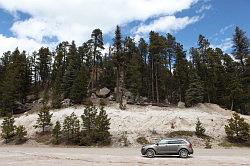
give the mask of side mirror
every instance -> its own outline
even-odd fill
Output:
[[[157,147],[159,144],[160,143],[156,143]]]

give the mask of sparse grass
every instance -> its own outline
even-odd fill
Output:
[[[211,143],[210,139],[206,139],[205,144],[205,148],[207,149],[211,149],[212,147],[213,146],[209,143]]]
[[[175,137],[184,136],[188,136],[192,137],[194,134],[194,132],[190,131],[184,131],[180,130],[182,131],[174,131],[168,134],[167,135],[167,136],[172,138]]]
[[[154,129],[148,131],[150,132],[150,133],[154,135],[157,135],[158,134],[156,130]]]
[[[149,144],[149,141],[144,137],[138,137],[136,140],[138,143],[142,145]]]
[[[47,132],[43,133],[37,133],[35,137],[35,141],[39,143],[42,143],[47,145],[51,143],[52,136],[51,132]]]
[[[222,140],[224,141],[218,144],[218,145],[225,148],[229,148],[234,146],[235,145],[231,143],[226,140]]]
[[[228,139],[225,139],[220,143],[218,145],[226,148],[235,147],[250,147],[250,140],[246,142],[242,143],[237,143],[228,141]]]
[[[120,143],[124,144],[122,145],[126,147],[129,146],[130,142],[128,140],[127,136],[127,132],[123,132],[122,136],[118,139],[118,142],[122,142]]]

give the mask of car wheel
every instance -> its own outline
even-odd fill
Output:
[[[146,153],[146,156],[149,158],[154,158],[155,156],[155,151],[152,149],[148,149]]]
[[[179,152],[179,156],[182,158],[187,158],[188,156],[188,151],[185,149],[181,149]]]

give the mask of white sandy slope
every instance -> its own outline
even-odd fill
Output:
[[[216,105],[212,104],[201,104],[193,108],[182,108],[166,107],[162,108],[154,106],[140,106],[128,105],[127,110],[119,110],[117,104],[113,104],[104,108],[107,112],[109,118],[111,118],[111,122],[110,131],[116,141],[121,137],[122,133],[126,133],[127,138],[132,145],[136,142],[136,138],[143,136],[147,138],[151,141],[159,138],[156,138],[172,131],[182,130],[195,131],[195,124],[198,118],[200,119],[206,129],[206,134],[211,136],[218,140],[225,137],[224,127],[227,123],[227,119],[231,118],[232,113],[231,111],[223,109]],[[40,129],[34,129],[35,122],[38,116],[37,114],[25,114],[15,118],[15,125],[24,125],[28,132],[28,136],[31,137]],[[80,116],[83,114],[84,106],[77,107],[73,107],[57,110],[50,110],[53,114],[52,119],[53,124],[58,120],[63,123],[64,118],[74,112],[79,118],[81,120]],[[249,123],[250,121],[250,116],[243,116]],[[154,131],[158,134],[153,134],[152,131]],[[2,119],[0,119],[0,123],[2,123]],[[174,125],[174,129],[172,128]]]

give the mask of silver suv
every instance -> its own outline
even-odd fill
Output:
[[[156,156],[154,155],[178,155],[182,158],[186,158],[189,156],[187,155],[193,154],[193,151],[192,144],[188,141],[184,139],[163,139],[154,144],[150,145],[146,145],[142,147],[141,151],[142,155],[146,155],[147,157],[152,158]]]

